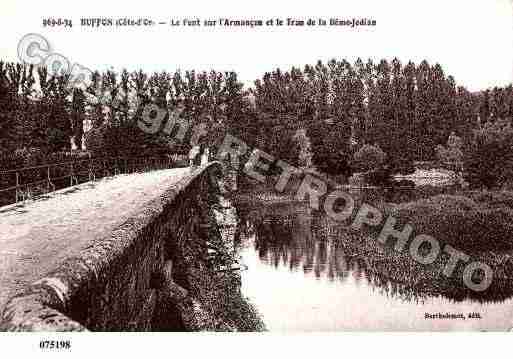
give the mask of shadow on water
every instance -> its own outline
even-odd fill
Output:
[[[237,209],[240,219],[238,234],[239,246],[250,245],[257,254],[260,261],[277,269],[285,267],[292,272],[302,272],[306,275],[312,275],[318,280],[332,282],[336,281],[345,282],[349,277],[357,283],[364,282],[371,288],[386,296],[417,304],[431,297],[441,297],[451,302],[459,302],[467,300],[478,303],[501,303],[513,297],[513,283],[509,280],[497,278],[489,289],[480,293],[471,291],[453,278],[449,279],[434,273],[433,267],[411,264],[407,258],[382,250],[375,251],[372,243],[372,250],[368,249],[370,241],[360,234],[359,238],[345,226],[332,221],[325,215],[312,212],[305,203],[292,202],[280,203],[250,202],[238,202]]]

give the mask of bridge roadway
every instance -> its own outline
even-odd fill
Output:
[[[55,192],[37,200],[15,205],[0,207],[0,312],[7,300],[25,286],[39,279],[65,259],[78,254],[95,240],[114,229],[143,207],[145,203],[157,197],[190,172],[190,168],[178,168],[110,177],[94,182],[89,182]]]

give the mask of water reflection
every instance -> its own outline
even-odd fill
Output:
[[[239,228],[238,244],[242,253],[247,257],[253,255],[257,258],[255,265],[260,268],[264,265],[268,268],[274,268],[275,273],[288,272],[295,275],[299,273],[307,280],[313,279],[320,285],[328,285],[335,282],[339,289],[347,292],[358,289],[358,296],[374,302],[378,297],[383,298],[380,303],[386,307],[394,306],[400,303],[413,306],[410,310],[419,304],[432,305],[436,303],[446,308],[450,307],[454,309],[471,307],[475,310],[484,310],[484,303],[503,303],[510,308],[513,290],[510,283],[506,287],[501,284],[500,289],[488,291],[487,295],[477,296],[461,288],[454,287],[451,282],[443,284],[437,283],[426,285],[418,282],[412,283],[391,272],[408,272],[407,264],[404,268],[397,268],[397,264],[389,265],[386,256],[364,255],[360,252],[356,252],[341,238],[349,234],[346,228],[337,223],[330,221],[328,217],[314,213],[305,204],[292,202],[267,204],[239,203],[237,207],[241,222]]]

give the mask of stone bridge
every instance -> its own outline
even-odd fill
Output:
[[[238,323],[248,323],[248,318],[241,318],[239,313],[252,313],[252,307],[240,297],[240,277],[230,270],[231,263],[222,239],[216,215],[219,202],[222,169],[220,163],[213,162],[192,171],[188,168],[161,170],[146,173],[126,175],[86,183],[50,194],[45,198],[22,205],[16,205],[0,208],[0,331],[69,331],[214,330],[253,330],[256,328],[241,328]]]

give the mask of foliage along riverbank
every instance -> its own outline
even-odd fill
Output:
[[[174,295],[171,300],[164,298],[164,302],[157,307],[163,308],[163,312],[156,316],[154,327],[165,330],[172,327],[174,331],[209,331],[232,332],[252,332],[265,331],[265,326],[259,313],[241,291],[241,280],[240,265],[237,254],[234,250],[234,236],[237,219],[233,206],[223,195],[225,191],[222,183],[219,191],[209,192],[208,205],[204,203],[198,204],[205,213],[203,220],[195,223],[197,237],[177,241],[170,245],[170,250],[173,254],[172,271],[176,281],[172,286]],[[181,219],[186,221],[195,219]]]
[[[489,264],[494,274],[491,286],[483,292],[475,292],[466,287],[462,280],[464,266],[458,265],[450,277],[445,276],[443,271],[449,260],[449,255],[443,253],[431,264],[427,265],[416,262],[406,248],[401,253],[393,249],[395,241],[390,239],[384,246],[376,239],[382,226],[355,231],[347,225],[352,222],[338,223],[319,211],[310,211],[320,227],[329,228],[330,235],[336,238],[335,243],[356,266],[365,268],[371,279],[384,287],[390,283],[399,288],[397,292],[404,297],[422,298],[441,295],[456,301],[471,299],[481,302],[495,302],[505,300],[513,295],[513,242],[510,237],[513,220],[513,192],[469,191],[454,195],[439,195],[398,204],[386,202],[382,199],[372,204],[381,209],[385,217],[392,214],[399,221],[394,228],[401,230],[405,223],[410,223],[415,230],[405,247],[408,248],[416,233],[428,234],[439,240],[442,248],[446,244],[450,244],[455,248],[466,253],[470,257],[469,262],[477,261]],[[240,194],[236,205],[265,223],[266,209],[293,203],[295,198],[285,195],[267,200],[266,195],[252,192]],[[296,202],[298,206],[308,206],[308,203]],[[420,247],[421,255],[427,249]],[[478,283],[480,278],[474,277]],[[360,208],[358,202],[355,207]]]
[[[431,265],[416,264],[407,251],[398,255],[388,248],[389,255],[394,262],[394,268],[407,265],[416,276],[406,280],[418,288],[424,288],[423,291],[442,294],[449,293],[451,298],[458,299],[471,298],[481,301],[494,301],[510,297],[513,293],[511,281],[513,277],[513,241],[511,237],[513,230],[513,192],[501,191],[467,191],[454,195],[439,195],[416,201],[398,204],[387,204],[380,208],[386,217],[393,216],[397,221],[396,228],[403,228],[407,222],[414,229],[409,241],[417,234],[426,234],[432,236],[439,242],[441,247],[449,245],[469,256],[469,261],[476,261],[488,264],[493,271],[493,280],[491,286],[483,292],[474,292],[465,287],[462,281],[463,266],[458,266],[451,277],[447,278],[442,272],[449,260],[449,255],[443,254]],[[401,277],[406,274],[396,273]],[[387,245],[393,246],[393,241]],[[478,282],[481,278],[475,278]]]
[[[241,291],[241,266],[239,262],[238,255],[234,249],[234,243],[236,228],[238,220],[235,209],[229,199],[224,196],[228,195],[223,190],[212,198],[215,204],[211,219],[216,224],[212,227],[216,231],[208,237],[218,238],[218,242],[214,243],[215,255],[211,257],[211,263],[216,262],[219,267],[214,279],[204,276],[201,272],[191,273],[191,281],[197,289],[199,295],[208,306],[213,315],[217,320],[217,324],[207,326],[210,330],[223,331],[259,332],[267,330],[259,312],[250,301]]]

